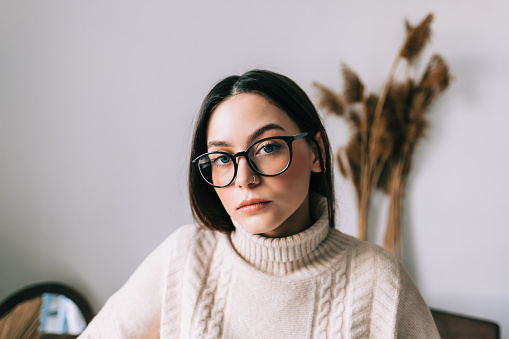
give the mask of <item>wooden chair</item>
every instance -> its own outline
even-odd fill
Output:
[[[470,317],[463,315],[455,314],[434,309],[430,310],[437,326],[439,332],[442,339],[500,339],[500,329],[498,324],[494,322]]]

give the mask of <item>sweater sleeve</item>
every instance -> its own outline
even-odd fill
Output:
[[[108,299],[104,306],[79,337],[81,339],[96,338],[159,338],[159,332],[164,292],[166,268],[169,264],[172,247],[175,247],[177,234],[182,232],[178,230],[157,247],[141,264],[122,287]]]
[[[399,302],[397,312],[397,338],[416,338],[429,339],[440,338],[439,334],[429,308],[420,293],[418,289],[405,269],[401,264],[400,266],[400,289]]]

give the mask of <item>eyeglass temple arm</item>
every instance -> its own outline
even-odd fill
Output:
[[[298,134],[294,136],[293,135],[293,140],[296,140],[303,137],[307,136],[310,133],[306,132],[305,132]]]

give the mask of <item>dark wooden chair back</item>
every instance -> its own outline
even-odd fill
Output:
[[[463,315],[455,314],[433,309],[430,310],[437,326],[439,332],[442,339],[500,339],[500,329],[498,324],[494,322],[470,317]]]

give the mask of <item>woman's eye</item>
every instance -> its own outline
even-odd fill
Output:
[[[281,146],[278,142],[272,141],[274,142],[266,143],[264,144],[259,147],[256,153],[258,155],[263,155],[274,154],[278,152],[281,148]]]
[[[230,157],[229,157],[225,155],[221,155],[223,156],[218,156],[218,157],[214,159],[213,163],[216,165],[223,165],[227,164],[231,161]]]
[[[265,153],[272,153],[275,149],[275,145],[269,144],[270,145],[265,145],[261,150]]]

